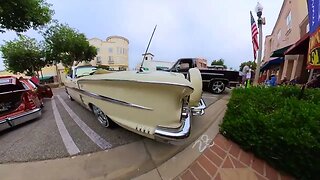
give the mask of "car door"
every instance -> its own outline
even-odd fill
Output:
[[[31,85],[35,88],[33,89],[37,89],[37,93],[40,98],[51,98],[53,95],[51,87],[47,85],[41,85],[37,83],[34,82],[33,79],[29,79],[28,81],[30,85]]]

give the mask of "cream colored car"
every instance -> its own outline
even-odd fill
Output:
[[[98,68],[91,66],[73,68],[72,74],[67,78],[66,87],[66,91],[71,99],[77,101],[96,115],[97,119],[103,126],[108,127],[115,123],[129,130],[144,136],[161,141],[172,143],[185,139],[190,135],[192,115],[202,115],[206,106],[201,98],[202,92],[202,82],[199,70],[195,68],[189,70],[187,80],[182,74],[158,71],[152,72],[143,72],[127,71],[102,74],[95,74]]]

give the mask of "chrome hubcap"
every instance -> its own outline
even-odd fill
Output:
[[[216,93],[220,93],[224,90],[224,86],[225,86],[223,82],[221,81],[215,81],[212,86],[212,90]]]
[[[93,109],[94,113],[96,116],[100,124],[104,126],[105,127],[109,127],[109,122],[108,118],[98,107],[94,106],[93,105]]]

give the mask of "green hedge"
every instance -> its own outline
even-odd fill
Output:
[[[304,94],[301,100],[298,99],[301,91],[299,87],[284,87],[270,88],[254,87],[247,89],[234,89],[230,100],[228,104],[228,108],[220,130],[226,137],[231,139],[237,143],[246,150],[252,151],[255,155],[263,159],[276,168],[291,174],[299,179],[318,179],[320,171],[320,89],[306,89]]]

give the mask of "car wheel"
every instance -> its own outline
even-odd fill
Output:
[[[92,105],[92,108],[93,112],[95,115],[99,123],[104,127],[109,128],[107,127],[111,127],[113,126],[113,122],[111,121],[109,117],[106,116],[102,110],[94,105]]]
[[[220,93],[224,92],[225,88],[225,83],[222,81],[218,80],[216,81],[212,81],[210,88],[211,92],[215,94],[222,94]]]

